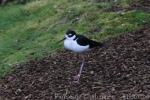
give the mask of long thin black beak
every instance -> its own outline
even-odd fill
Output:
[[[58,43],[59,43],[65,40],[66,38],[64,36],[64,38],[57,42]]]

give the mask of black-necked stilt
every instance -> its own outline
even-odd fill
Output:
[[[64,48],[68,50],[72,51],[76,53],[80,53],[81,54],[87,51],[92,48],[99,46],[102,46],[103,44],[89,39],[81,35],[76,34],[76,32],[72,30],[68,30],[66,33],[65,38],[58,42],[60,42],[64,40]],[[82,62],[79,72],[74,78],[75,81],[79,82],[80,77],[81,75],[85,60],[83,56],[82,57]]]

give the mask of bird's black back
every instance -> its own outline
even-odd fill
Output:
[[[81,35],[77,35],[76,39],[78,44],[84,46],[89,45],[90,47],[91,48],[99,46],[102,46],[102,43],[97,42],[89,39]]]

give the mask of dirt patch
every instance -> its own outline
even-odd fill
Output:
[[[133,3],[130,4],[130,8],[128,9],[140,10],[147,11],[145,12],[150,12],[150,0],[134,0]]]
[[[145,100],[150,97],[150,27],[146,27],[133,33],[128,33],[116,38],[110,40],[106,42],[104,47],[100,48],[96,48],[92,50],[87,54],[85,55],[86,59],[86,63],[84,69],[80,82],[80,84],[76,84],[72,82],[72,77],[78,72],[80,63],[80,55],[68,52],[58,52],[57,54],[46,57],[40,61],[36,61],[32,60],[25,64],[18,67],[12,74],[8,75],[2,79],[1,78],[0,85],[0,99],[3,100],[77,100],[75,99],[84,100],[96,100],[105,99],[110,100],[120,100],[125,98],[129,100],[133,98],[142,98]],[[95,99],[93,97],[97,98],[99,99]]]
[[[146,12],[150,12],[150,0],[133,0],[129,5],[129,7],[123,7],[120,5],[116,3],[113,4],[111,8],[105,9],[104,10],[104,11],[109,12],[116,12],[121,13],[132,10],[142,10]]]

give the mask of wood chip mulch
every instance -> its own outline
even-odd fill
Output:
[[[79,84],[73,82],[73,76],[78,72],[80,65],[81,58],[80,55],[68,52],[69,51],[62,51],[57,53],[53,55],[48,56],[43,59],[39,61],[33,60],[30,61],[25,64],[21,65],[14,71],[0,80],[0,100],[148,100],[150,97],[150,28],[146,26],[145,27],[136,32],[124,34],[116,38],[111,39],[105,42],[104,47],[100,48],[96,48],[92,50],[85,54],[86,60],[85,67],[84,65],[82,76]]]

